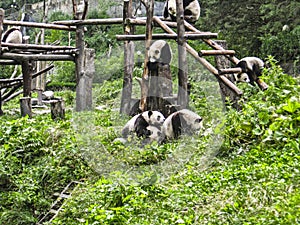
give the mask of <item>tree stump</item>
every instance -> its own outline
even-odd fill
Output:
[[[59,99],[57,100],[53,100],[50,102],[51,112],[51,118],[54,120],[60,119],[64,119],[65,117],[65,108],[64,101],[63,99]]]
[[[32,115],[31,99],[30,97],[24,97],[20,98],[20,104],[21,116],[24,117],[28,115],[31,119]]]

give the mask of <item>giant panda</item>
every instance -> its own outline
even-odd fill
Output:
[[[6,43],[21,44],[23,40],[23,37],[21,32],[19,28],[15,27],[12,27],[6,31],[3,35],[2,40],[2,42]]]
[[[249,83],[252,85],[254,85],[254,81],[256,81],[261,74],[264,67],[264,63],[260,58],[256,57],[245,57],[240,60],[236,66],[236,67],[240,67],[242,70],[242,72],[233,75],[237,83],[238,82],[244,82]]]
[[[187,109],[182,109],[169,115],[165,120],[162,127],[162,131],[164,139],[177,139],[180,135],[185,134],[193,134],[199,132],[202,128],[203,130],[203,122],[201,117],[197,114]]]
[[[148,59],[149,57],[148,66],[149,70],[153,70],[157,69],[157,64],[159,63],[166,64],[170,64],[172,57],[172,53],[171,49],[169,45],[166,41],[162,40],[158,40],[154,42],[153,42],[150,47],[148,53]]]
[[[147,137],[148,134],[149,136],[149,130],[147,130],[148,125],[159,127],[161,127],[165,119],[164,115],[158,111],[153,111],[149,110],[134,116],[126,123],[122,130],[122,135],[125,139],[126,138],[131,134],[135,133],[138,137]]]
[[[146,127],[147,132],[145,136],[145,139],[143,141],[144,146],[145,144],[149,144],[155,141],[158,143],[161,143],[163,138],[161,128],[162,127],[158,126],[148,125],[150,126]]]
[[[183,0],[184,15],[186,20],[189,22],[194,23],[199,19],[200,15],[200,11],[201,9],[198,0]],[[170,17],[171,17],[172,21],[176,21],[176,0],[166,0],[164,7],[163,13],[163,17],[166,19]]]

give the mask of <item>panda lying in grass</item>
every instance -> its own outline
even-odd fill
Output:
[[[122,130],[122,135],[124,139],[128,138],[130,134],[134,134],[138,137],[143,139],[143,143],[150,143],[154,141],[161,143],[168,140],[174,139],[178,139],[181,135],[188,134],[194,134],[199,132],[203,128],[203,124],[202,119],[199,115],[187,109],[183,109],[169,115],[166,119],[160,112],[156,111],[146,111],[133,117],[127,122]]]
[[[122,137],[127,139],[130,135],[134,134],[139,138],[148,139],[149,142],[156,141],[160,141],[161,137],[161,127],[165,119],[165,118],[161,112],[157,111],[153,111],[149,110],[151,111],[146,111],[137,115],[136,115],[129,120],[125,125],[122,130]]]

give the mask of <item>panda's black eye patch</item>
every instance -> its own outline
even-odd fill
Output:
[[[197,118],[195,121],[195,123],[200,123],[202,120],[202,118]]]
[[[247,81],[247,78],[244,78],[244,81]]]
[[[157,120],[159,121],[160,120],[160,116],[157,116]]]
[[[241,74],[239,74],[238,73],[237,78],[241,78]]]
[[[159,50],[155,50],[155,54],[159,54]]]

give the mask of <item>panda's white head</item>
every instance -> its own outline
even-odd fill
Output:
[[[242,72],[240,73],[234,73],[234,77],[236,82],[238,83],[241,82],[250,83],[250,80],[248,75],[247,74],[247,73]]]
[[[148,110],[150,111],[146,111],[141,114],[142,116],[146,121],[149,125],[157,126],[161,126],[163,123],[165,119],[164,115],[160,112],[158,111],[154,111]]]
[[[158,62],[166,64],[169,64],[172,58],[172,53],[169,45],[166,41],[162,40],[158,40],[154,42],[153,42],[148,52],[149,61],[152,63]]]
[[[168,12],[171,16],[176,17],[176,0],[168,0]]]

